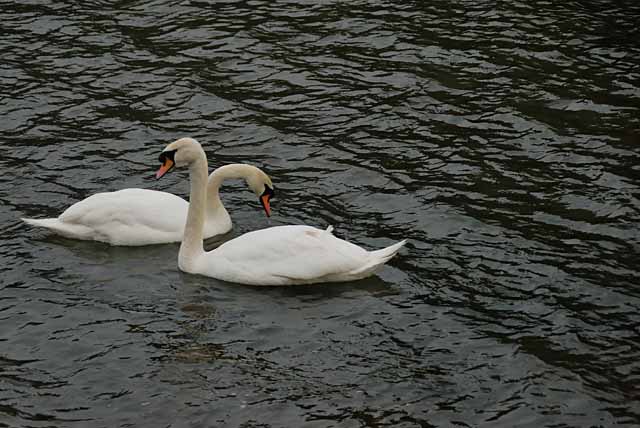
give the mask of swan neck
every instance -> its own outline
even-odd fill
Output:
[[[225,179],[239,178],[246,179],[250,176],[255,173],[255,167],[243,164],[228,164],[214,170],[209,177],[207,187],[207,209],[210,214],[215,212],[223,207],[219,194],[219,189]]]
[[[203,244],[203,231],[205,219],[206,194],[207,178],[207,162],[204,153],[202,157],[191,164],[190,169],[190,180],[191,184],[190,195],[190,200],[184,234],[179,253],[179,264],[182,270],[190,271],[190,264],[194,262],[197,257],[204,253]]]
[[[215,217],[224,209],[223,204],[220,198],[219,192],[223,179],[218,173],[217,175],[218,169],[211,173],[208,179],[207,186],[207,214],[211,217]]]
[[[254,174],[256,169],[254,166],[246,164],[228,164],[215,169],[211,174],[209,178],[209,187],[216,186],[214,187],[219,188],[221,184],[225,179],[234,178],[243,178],[245,179]]]

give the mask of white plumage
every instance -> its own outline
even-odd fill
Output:
[[[130,188],[112,192],[97,193],[70,206],[58,218],[36,219],[22,218],[25,223],[35,226],[43,227],[68,238],[104,242],[112,245],[133,246],[178,242],[182,241],[189,205],[187,201],[170,193],[146,189]],[[210,176],[206,184],[209,198],[204,214],[205,218],[203,236],[207,238],[229,232],[232,227],[231,218],[220,200],[218,190],[223,180],[230,178],[244,178],[252,191],[254,182],[265,180],[266,174],[254,166],[242,164],[231,164],[216,169]]]
[[[368,251],[354,244],[336,237],[331,233],[332,227],[324,230],[302,225],[289,225],[269,228],[250,232],[230,241],[211,251],[200,254],[193,262],[189,271],[231,282],[253,285],[288,285],[350,281],[367,277],[373,274],[398,252],[406,240],[377,251]]]
[[[207,162],[205,154],[198,142],[190,138],[183,138],[168,145],[162,153],[172,153],[176,166],[188,166],[190,170],[191,184],[190,204],[185,231],[178,258],[179,268],[186,272],[204,275],[226,281],[250,285],[290,285],[357,280],[371,275],[399,251],[406,241],[402,241],[381,250],[368,251],[356,245],[333,236],[331,227],[323,230],[308,226],[281,226],[250,232],[232,240],[209,252],[203,251],[202,235],[207,194],[206,189],[206,176]],[[170,164],[166,159],[156,176],[160,177],[170,169]],[[256,183],[259,188],[268,190],[267,183],[260,185]]]

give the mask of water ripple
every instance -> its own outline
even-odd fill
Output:
[[[201,1],[116,3],[93,0],[79,5],[71,2],[3,3],[0,9],[1,95],[0,218],[5,230],[0,257],[0,426],[117,426],[121,425],[204,426],[628,426],[640,424],[638,407],[640,278],[639,98],[638,6],[633,2],[430,2]],[[374,279],[336,286],[275,290],[240,287],[178,272],[175,245],[135,249],[72,241],[23,226],[18,218],[56,216],[72,203],[97,192],[128,187],[156,188],[185,196],[189,188],[182,173],[156,183],[152,178],[158,151],[170,140],[187,135],[202,140],[212,167],[232,162],[250,162],[267,170],[275,183],[274,217],[267,221],[242,183],[226,184],[222,196],[236,223],[233,234],[277,224],[335,225],[337,235],[371,248],[409,237],[406,251]]]

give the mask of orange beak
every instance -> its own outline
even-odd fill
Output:
[[[174,162],[170,159],[166,157],[164,162],[161,166],[156,173],[156,179],[160,178],[164,175],[174,166]]]
[[[270,196],[272,195],[267,194],[260,196],[260,200],[263,207],[268,218],[269,217],[271,216],[270,200]]]

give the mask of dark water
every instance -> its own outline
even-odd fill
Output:
[[[152,2],[0,2],[0,225],[0,427],[601,427],[640,426],[640,6],[634,1],[429,2],[335,1],[158,1]],[[99,191],[141,186],[187,195],[186,173],[175,173],[158,182],[152,179],[160,149],[182,135],[195,137],[205,145],[212,167],[231,162],[250,162],[268,170],[276,185],[275,215],[269,223],[254,197],[239,182],[226,186],[225,202],[235,222],[235,234],[276,224],[335,225],[337,234],[371,249],[408,237],[409,245],[377,278],[349,284],[272,289],[245,287],[178,272],[176,245],[124,249],[68,240],[21,224],[19,217],[54,217],[72,203]]]

